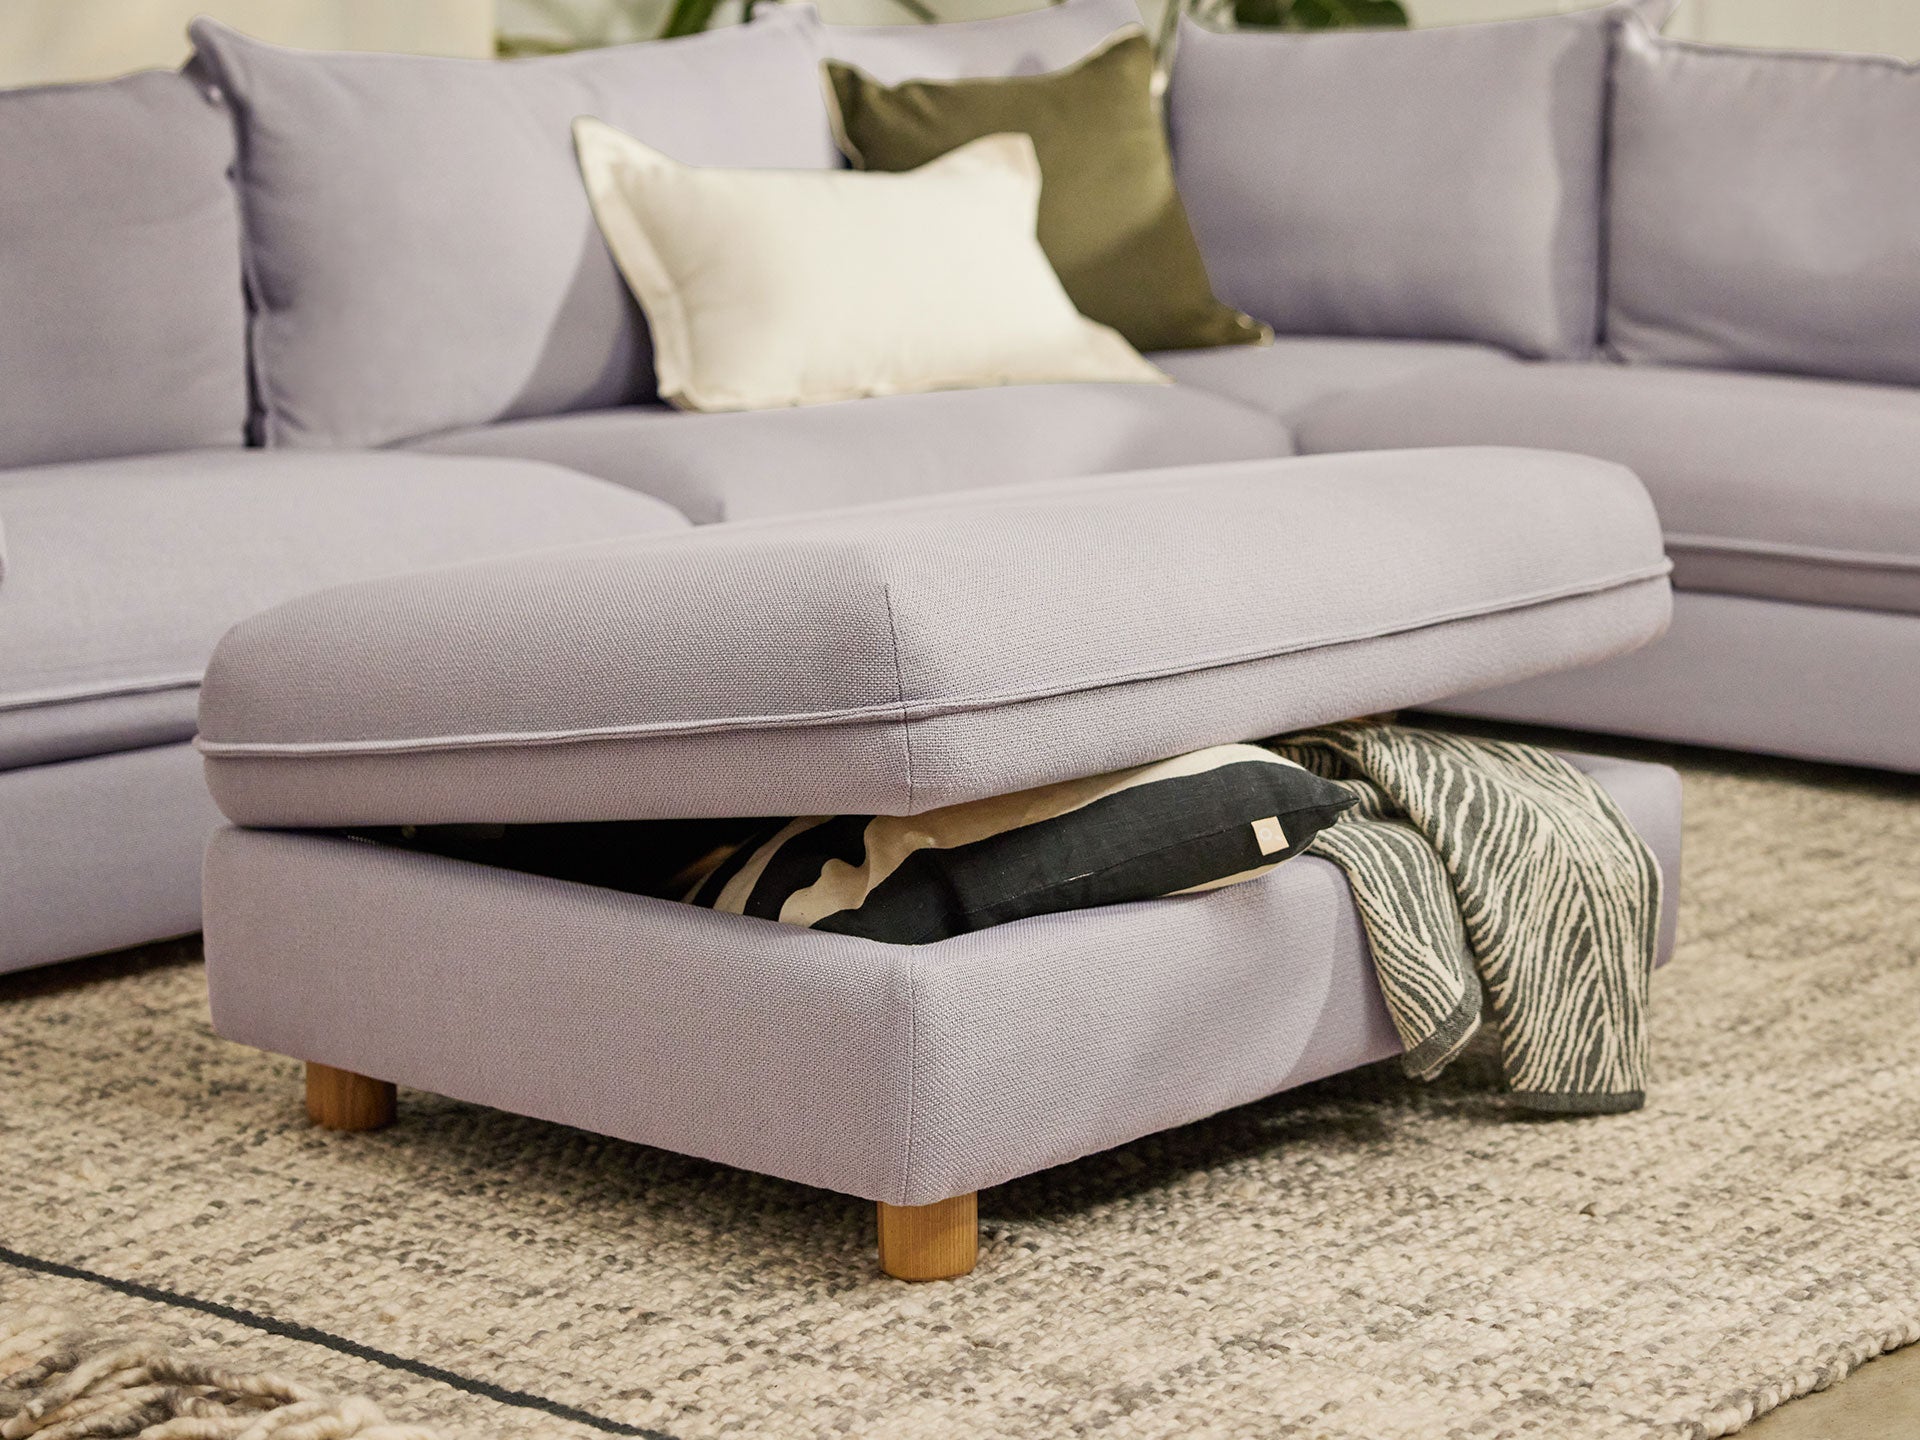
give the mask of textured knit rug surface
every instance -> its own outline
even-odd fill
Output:
[[[1492,1060],[1472,1057],[1431,1087],[1378,1066],[984,1193],[981,1268],[963,1282],[915,1288],[878,1276],[866,1203],[406,1091],[399,1126],[371,1137],[317,1133],[302,1118],[298,1066],[213,1039],[191,945],[0,982],[0,1307],[52,1306],[149,1333],[231,1371],[280,1373],[457,1440],[644,1434],[675,1437],[1310,1436],[1340,1440],[1525,1435],[1567,1440],[1718,1435],[1920,1333],[1920,786],[1901,780],[1697,754],[1684,760],[1690,813],[1680,953],[1652,990],[1653,1076],[1646,1109],[1629,1115],[1547,1120],[1515,1117],[1485,1095]]]

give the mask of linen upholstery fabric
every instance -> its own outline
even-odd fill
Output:
[[[593,225],[572,153],[569,126],[578,114],[596,114],[691,164],[822,169],[836,163],[819,86],[811,16],[778,10],[762,21],[683,39],[508,62],[386,55],[305,53],[258,43],[204,18],[191,27],[200,62],[217,78],[237,112],[241,138],[239,182],[248,235],[254,361],[267,443],[292,447],[376,446],[428,432],[507,418],[610,406],[650,397],[653,387],[646,329]],[[752,104],[715,104],[719,94],[752,95]]]
[[[997,18],[929,24],[819,26],[818,42],[823,55],[852,64],[887,85],[916,79],[949,80],[962,78],[1037,74],[1061,68],[1086,55],[1119,30],[1141,24],[1141,14],[1133,0],[1063,0],[1059,4]]]
[[[774,821],[712,857],[711,868],[679,899],[717,911],[897,944],[925,944],[1030,917],[1215,889],[1260,878],[1295,855],[1355,801],[1342,788],[1259,746],[1234,743],[1122,771],[964,803],[909,817],[849,815]]]
[[[1667,41],[1636,25],[1624,28],[1618,51],[1612,126],[1607,339],[1615,353],[1627,360],[1785,372],[1920,385],[1920,195],[1920,68],[1877,57],[1764,52]]]
[[[1077,313],[1034,235],[1042,179],[1033,144],[1025,135],[999,134],[979,138],[907,174],[742,172],[685,166],[597,120],[582,116],[573,127],[586,189],[601,230],[651,324],[660,394],[678,407],[702,411],[755,409],[983,385],[1072,381],[1166,383],[1120,336]]]
[[[1685,592],[1675,595],[1673,627],[1665,637],[1642,651],[1569,674],[1549,676],[1439,702],[1430,708],[1468,715],[1638,736],[1914,773],[1920,771],[1911,718],[1920,711],[1920,616],[1780,602],[1735,595]]]
[[[261,608],[326,585],[523,549],[686,526],[683,519],[660,503],[546,465],[407,455],[288,455],[235,449],[15,470],[0,474],[0,510],[7,514],[12,560],[0,600],[0,769],[186,739],[194,733],[197,684],[208,655],[225,628]]]
[[[1204,894],[1025,920],[927,947],[887,946],[330,837],[223,829],[208,848],[206,946],[214,1028],[227,1039],[462,1099],[894,1204],[922,1204],[985,1187],[1398,1052],[1348,888],[1330,863],[1305,855],[1258,882]],[[1583,760],[1661,857],[1669,897],[1678,890],[1678,781],[1669,770],[1626,762]],[[540,1056],[540,1064],[500,1064],[501,1053]]]
[[[840,146],[857,168],[885,171],[911,170],[983,136],[1017,131],[1033,138],[1043,177],[1038,222],[1039,240],[1075,306],[1090,319],[1111,326],[1141,350],[1258,343],[1267,338],[1265,328],[1216,300],[1174,183],[1167,142],[1152,87],[1156,57],[1144,31],[1136,28],[1120,32],[1100,49],[1065,69],[1043,75],[886,85],[842,62],[828,62],[829,89]]]
[[[202,696],[201,741],[216,799],[239,824],[294,825],[520,822],[857,812],[904,814],[1147,762],[1184,751],[1399,706],[1618,653],[1657,636],[1670,609],[1657,521],[1637,480],[1617,466],[1543,453],[1464,450],[1215,466],[1033,486],[589,546],[332,589],[244,621],[220,643]],[[1372,563],[1360,571],[1347,561],[1351,536],[1366,535]]]
[[[5,923],[0,925],[0,973],[191,933],[200,927],[200,868],[206,839],[221,819],[205,789],[199,758],[188,744],[178,743],[61,763],[0,771],[0,895]]]
[[[756,518],[960,490],[1161,467],[1286,456],[1294,449],[1285,425],[1269,416],[1199,390],[1175,386],[1063,384],[991,388],[872,398],[779,411],[695,414],[649,405],[481,427],[421,439],[413,448],[447,454],[507,456],[555,463],[657,496],[699,523]]]
[[[1666,530],[1678,587],[1920,614],[1920,489],[1913,484],[1913,456],[1920,451],[1920,391],[1784,377],[1601,364],[1436,370],[1373,390],[1335,397],[1311,408],[1295,422],[1302,449],[1317,451],[1453,445],[1511,444],[1574,451],[1617,461],[1635,470],[1653,496]]]
[[[1598,344],[1603,118],[1610,35],[1620,11],[1613,7],[1554,17],[1408,31],[1219,34],[1183,19],[1167,97],[1175,173],[1219,297],[1286,334],[1392,336],[1483,341],[1535,357],[1582,358]]]
[[[227,174],[235,153],[231,119],[217,102],[181,75],[155,71],[97,84],[0,91],[0,419],[0,468],[244,443],[248,405],[239,216]]]
[[[1507,351],[1472,343],[1369,338],[1277,336],[1269,346],[1159,352],[1148,357],[1178,384],[1229,399],[1290,422],[1320,401],[1342,393],[1380,387],[1427,371],[1463,365],[1514,365],[1521,363]]]

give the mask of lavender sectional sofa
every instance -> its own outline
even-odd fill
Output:
[[[1671,45],[1635,28],[1658,4],[1429,35],[1181,37],[1167,112],[1185,199],[1223,296],[1277,325],[1274,346],[1157,356],[1173,386],[987,389],[748,415],[679,415],[653,399],[645,327],[592,227],[565,136],[573,115],[594,112],[693,162],[774,166],[834,164],[815,66],[829,52],[891,77],[1039,71],[1068,63],[1133,15],[1129,0],[1072,0],[1034,15],[955,26],[833,30],[794,6],[710,37],[512,64],[282,52],[203,22],[187,73],[0,94],[0,846],[0,971],[189,931],[199,924],[198,851],[216,821],[190,740],[198,680],[219,634],[251,613],[319,588],[529,550],[978,489],[1376,448],[1488,445],[1571,451],[1627,464],[1654,495],[1678,566],[1673,630],[1656,643],[1560,674],[1432,673],[1400,702],[1920,770],[1908,716],[1920,700],[1920,493],[1908,481],[1920,437],[1913,158],[1881,115],[1912,115],[1919,78],[1874,62],[1753,57]],[[1339,539],[1343,575],[1367,575],[1380,540],[1359,523]],[[1291,149],[1253,136],[1348,136]],[[1274,562],[1288,564],[1289,527],[1274,522]]]
[[[1920,152],[1907,141],[1920,121],[1920,72],[1890,60],[1737,50],[1664,40],[1651,29],[1667,5],[1616,6],[1602,89],[1565,84],[1594,42],[1576,27],[1607,12],[1396,37],[1218,36],[1184,26],[1169,101],[1177,173],[1224,298],[1284,328],[1490,342],[1481,363],[1411,367],[1303,398],[1277,355],[1268,382],[1214,353],[1165,358],[1172,374],[1283,417],[1302,452],[1471,444],[1536,446],[1604,457],[1632,467],[1656,500],[1676,565],[1675,623],[1662,642],[1611,663],[1445,702],[1458,712],[1893,768],[1920,768],[1920,512]],[[1282,151],[1258,180],[1246,137],[1307,130],[1359,139]],[[1531,90],[1532,126],[1502,125]],[[1425,143],[1435,126],[1464,144]]]

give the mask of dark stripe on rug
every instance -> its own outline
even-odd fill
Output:
[[[445,1384],[457,1390],[509,1406],[534,1410],[615,1435],[641,1437],[645,1440],[677,1440],[665,1432],[626,1424],[543,1396],[511,1389],[379,1349],[312,1327],[30,1255],[0,1245],[0,1262],[22,1270],[93,1284],[135,1298],[202,1313],[284,1338],[319,1346],[391,1369]]]

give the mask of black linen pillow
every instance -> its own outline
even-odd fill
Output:
[[[1121,772],[960,804],[909,817],[855,815],[771,821],[726,853],[686,896],[690,904],[894,944],[928,943],[1031,916],[1211,889],[1259,878],[1293,856],[1355,801],[1343,787],[1255,745],[1224,745]]]

